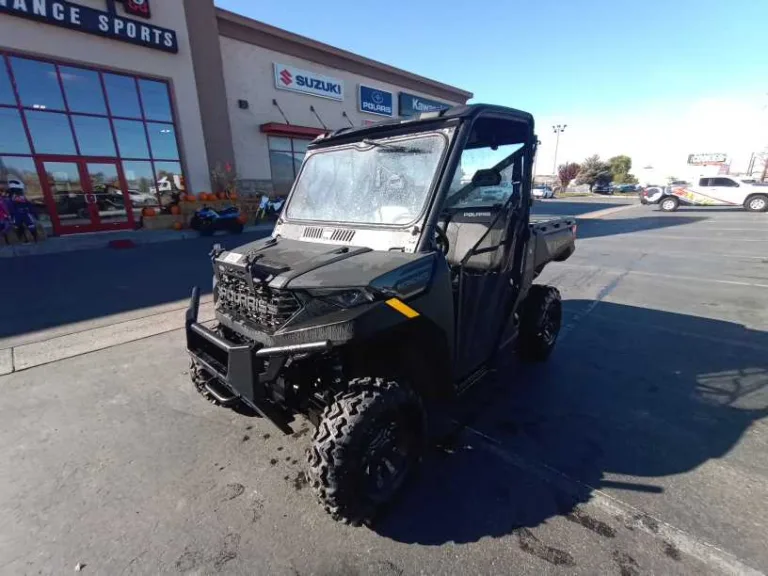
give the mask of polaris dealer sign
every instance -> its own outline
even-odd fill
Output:
[[[115,8],[115,0],[107,0],[108,11],[103,11],[61,0],[0,0],[0,14],[7,14],[69,29],[167,52],[178,53],[177,32],[147,23],[119,16]],[[147,19],[151,16],[148,0],[123,0],[124,10],[129,13]]]
[[[361,112],[391,117],[393,114],[393,94],[389,92],[361,85],[359,87],[359,108]]]
[[[343,81],[334,78],[320,75],[315,73],[284,65],[273,63],[274,67],[275,85],[277,89],[308,94],[331,99],[339,101],[343,101]]]

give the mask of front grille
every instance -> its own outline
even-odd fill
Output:
[[[300,308],[300,303],[290,291],[278,290],[271,289],[265,285],[257,285],[252,292],[246,280],[225,275],[219,278],[217,287],[218,295],[217,306],[231,314],[236,318],[248,320],[268,331],[275,330],[284,325]]]

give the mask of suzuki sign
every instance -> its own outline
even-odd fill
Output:
[[[343,101],[343,82],[338,79],[321,75],[289,66],[273,63],[274,67],[274,71],[275,85],[277,89],[308,94],[320,97],[327,98],[339,101]]]

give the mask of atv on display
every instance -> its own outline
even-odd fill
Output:
[[[512,343],[526,360],[546,360],[555,345],[561,321],[560,293],[553,287],[531,284],[548,262],[566,260],[575,249],[576,221],[562,218],[530,220],[532,168],[537,139],[531,114],[499,106],[473,105],[424,114],[416,119],[339,130],[313,142],[271,237],[227,251],[218,246],[212,251],[216,327],[198,324],[199,290],[195,287],[186,322],[187,346],[192,359],[191,379],[199,392],[216,404],[254,409],[288,434],[295,415],[306,416],[316,426],[308,460],[310,482],[321,503],[336,519],[354,523],[370,520],[376,511],[392,500],[420,459],[427,434],[426,412],[441,401],[451,400],[484,377],[498,355]]]
[[[201,236],[211,236],[217,231],[223,230],[231,233],[238,234],[242,232],[244,228],[240,211],[237,207],[230,207],[217,211],[205,205],[204,207],[196,211],[190,221],[190,227],[199,232]]]

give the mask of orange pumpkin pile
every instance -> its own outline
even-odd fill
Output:
[[[181,210],[179,206],[178,205],[174,205],[170,207],[170,213],[173,215],[179,215],[181,212]]]
[[[157,213],[155,209],[150,207],[146,207],[142,209],[142,215],[145,217],[155,217]]]

